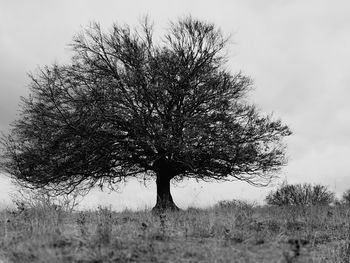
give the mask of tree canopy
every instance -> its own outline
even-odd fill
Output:
[[[137,28],[115,24],[109,32],[103,32],[99,24],[95,23],[76,36],[71,43],[73,54],[70,64],[46,66],[30,76],[30,97],[22,98],[21,115],[13,124],[10,134],[2,137],[3,152],[2,167],[18,181],[30,187],[51,189],[57,192],[68,192],[78,187],[88,189],[96,185],[115,186],[131,177],[149,178],[156,177],[157,187],[157,208],[175,207],[170,192],[170,179],[181,180],[186,177],[201,180],[242,180],[254,185],[267,185],[280,167],[286,163],[285,148],[281,140],[292,133],[281,121],[259,113],[255,106],[248,103],[245,96],[252,86],[251,79],[239,72],[234,74],[228,69],[226,51],[227,39],[215,25],[186,16],[171,24],[166,34],[157,42],[153,36],[153,27],[147,20]]]

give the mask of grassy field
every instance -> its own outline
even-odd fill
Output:
[[[19,207],[13,210],[8,209],[0,212],[0,262],[126,262],[296,262],[350,262],[349,231],[349,207],[342,206],[330,207],[260,207],[237,201],[235,202],[225,202],[212,208],[204,209],[190,208],[184,211],[156,215],[148,211],[131,212],[133,211],[114,212],[107,208],[100,208],[94,211],[68,212],[54,206],[38,206],[34,208]]]

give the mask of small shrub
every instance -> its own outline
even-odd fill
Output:
[[[267,204],[280,206],[289,205],[303,206],[310,205],[330,205],[335,199],[335,194],[331,191],[325,186],[321,185],[316,185],[312,186],[311,184],[298,184],[292,185],[284,183],[276,190],[270,192],[266,199]]]
[[[58,196],[54,195],[47,191],[42,189],[38,189],[34,190],[20,186],[18,186],[17,191],[11,194],[10,195],[12,202],[16,205],[18,212],[23,211],[26,209],[33,209],[44,208],[48,209],[64,211],[69,212],[73,212],[79,204],[82,199],[78,191],[73,191],[72,193]]]
[[[348,190],[344,192],[342,196],[341,203],[348,205],[350,205],[350,189],[348,189]]]
[[[222,200],[224,201],[219,201],[216,206],[217,207],[221,209],[236,210],[243,210],[249,212],[250,215],[251,213],[255,207],[256,206],[255,203],[250,203],[246,201],[236,200]]]

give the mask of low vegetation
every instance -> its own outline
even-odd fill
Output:
[[[211,208],[204,209],[190,208],[181,211],[155,214],[149,211],[125,211],[117,213],[108,208],[100,207],[94,211],[72,211],[63,206],[58,206],[48,202],[35,206],[20,205],[15,209],[8,209],[0,212],[0,262],[86,262],[283,262],[350,262],[350,232],[349,217],[350,207],[346,205],[330,206],[260,206],[240,201],[224,201]]]
[[[313,185],[305,183],[303,184],[291,184],[283,183],[277,190],[273,191],[266,197],[266,201],[268,205],[287,206],[298,206],[321,205],[329,205],[335,202],[335,194],[326,187],[327,186],[317,184]]]
[[[342,198],[340,201],[342,204],[350,205],[350,189],[349,189],[343,193]]]

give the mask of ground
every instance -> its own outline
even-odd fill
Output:
[[[350,208],[345,206],[293,207],[278,207],[256,206],[243,202],[234,201],[222,203],[213,207],[205,209],[190,208],[183,211],[155,214],[150,211],[125,211],[118,213],[106,208],[100,208],[95,211],[82,211],[70,212],[54,206],[40,206],[33,208],[8,209],[0,212],[0,262],[96,262],[265,262],[349,262],[350,255],[349,238],[349,216]]]

